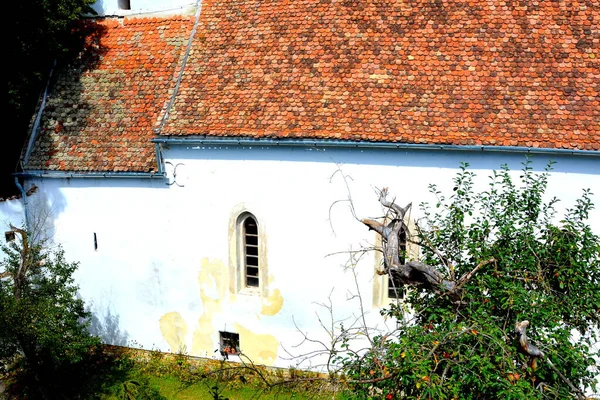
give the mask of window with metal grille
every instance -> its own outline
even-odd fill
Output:
[[[388,274],[388,297],[395,299],[402,299],[404,296],[404,287],[402,283],[397,279],[393,278],[391,274]],[[406,232],[403,228],[399,234],[400,260],[403,265],[406,262],[407,238]]]
[[[242,234],[243,246],[243,251],[245,283],[245,287],[259,287],[259,253],[258,230],[258,225],[256,219],[249,215],[243,220],[243,230]]]
[[[220,350],[222,354],[226,357],[229,355],[235,355],[239,353],[239,343],[240,341],[239,334],[230,332],[220,331]]]

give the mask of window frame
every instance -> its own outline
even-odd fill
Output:
[[[387,283],[386,287],[385,294],[390,301],[401,300],[405,297],[405,290],[404,286],[399,283],[395,284],[391,274],[387,273]],[[400,237],[399,241],[401,253],[400,258],[401,263],[405,263],[407,258],[408,243],[407,240],[407,231],[403,228],[400,233]]]
[[[390,291],[394,289],[390,288],[391,276],[388,274],[379,275],[383,269],[383,254],[379,251],[375,251],[373,289],[373,307],[384,307],[392,303],[405,302],[407,287],[401,287],[397,288],[398,293],[398,297],[390,296]],[[407,229],[402,232],[405,236],[404,243],[404,262],[411,260],[415,260],[419,258],[420,251],[419,246],[413,243],[409,242],[410,232],[416,232],[416,227],[414,221],[409,218],[405,218],[405,222]],[[382,244],[381,236],[375,232],[375,248],[381,248]]]
[[[240,348],[240,337],[239,333],[223,331],[219,331],[219,349],[222,355],[226,358],[230,356],[238,356],[241,351]]]
[[[235,206],[230,214],[229,227],[229,255],[230,293],[235,294],[258,296],[264,297],[268,295],[268,289],[267,242],[267,238],[264,220],[258,217],[256,213],[243,203]],[[248,217],[252,217],[257,226],[258,278],[258,286],[248,286],[246,283],[246,275],[244,223]]]
[[[260,241],[258,231],[258,222],[252,213],[244,213],[240,218],[238,225],[238,239],[240,243],[239,247],[240,269],[240,273],[242,280],[241,285],[244,289],[255,290],[261,287],[260,260]],[[247,223],[252,221],[255,228],[253,232],[249,233]],[[255,243],[248,243],[250,238],[255,238]],[[257,284],[250,284],[250,280],[255,280]],[[252,269],[253,274],[249,274],[249,269]],[[253,259],[253,264],[248,261]],[[257,254],[249,254],[253,252]],[[252,252],[248,250],[253,249]]]

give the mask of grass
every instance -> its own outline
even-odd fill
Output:
[[[110,346],[104,346],[100,356],[96,355],[84,364],[79,366],[79,371],[85,371],[85,379],[71,379],[61,388],[53,388],[52,399],[139,400],[247,400],[251,399],[272,400],[279,399],[318,400],[342,400],[346,398],[339,383],[332,385],[324,376],[309,372],[292,369],[286,370],[207,359],[201,359],[164,353],[157,351],[147,351]],[[12,371],[10,375],[0,378],[7,383],[6,399],[33,399],[42,398],[35,381],[27,369],[22,366]]]
[[[213,400],[215,391],[224,398],[231,400],[244,400],[253,399],[270,400],[293,399],[303,400],[324,399],[340,399],[333,394],[321,394],[303,390],[294,390],[278,389],[267,391],[263,388],[251,385],[242,387],[236,386],[232,387],[219,382],[204,381],[188,386],[182,386],[180,381],[176,378],[172,377],[164,377],[160,378],[152,378],[149,382],[159,388],[161,394],[168,399],[179,400]]]

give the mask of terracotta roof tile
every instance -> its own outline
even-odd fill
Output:
[[[85,22],[94,34],[89,37],[84,50],[74,62],[59,71],[42,115],[41,128],[25,169],[83,171],[133,171],[148,172],[157,169],[153,143],[149,142],[154,135],[152,129],[161,111],[173,92],[174,79],[193,24],[193,19],[189,17],[166,18],[112,19]]]
[[[600,1],[569,2],[435,1],[390,2],[335,0],[257,1],[204,1],[200,20],[182,82],[161,134],[254,137],[330,139],[436,144],[519,146],[600,150]],[[42,116],[42,125],[26,169],[82,171],[153,171],[156,163],[151,140],[172,95],[193,21],[188,17],[116,19],[89,22],[97,30],[78,59],[59,73]]]
[[[200,23],[178,95],[162,134],[363,140],[420,143],[544,147],[600,150],[600,4],[597,0],[560,3],[545,1],[416,1],[406,2],[333,0],[257,1],[222,1],[204,0]]]

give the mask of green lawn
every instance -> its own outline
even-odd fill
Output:
[[[239,363],[230,363],[218,360],[196,358],[159,352],[104,346],[102,353],[96,353],[87,360],[83,360],[78,370],[82,373],[82,379],[64,379],[50,388],[45,389],[46,393],[51,393],[50,398],[64,398],[99,400],[249,400],[255,399],[342,400],[352,398],[351,394],[340,393],[345,389],[340,382],[334,385],[324,375],[293,369],[278,369]],[[32,399],[43,398],[38,390],[37,383],[29,369],[18,367],[0,378],[6,385],[5,395],[10,399],[28,398]]]
[[[342,400],[351,397],[341,393],[341,388],[331,386],[324,377],[308,372],[291,369],[277,369],[224,362],[216,360],[201,360],[178,355],[173,355],[157,352],[137,352],[133,350],[127,350],[121,355],[125,368],[117,368],[121,373],[120,378],[112,381],[104,387],[104,393],[98,397],[103,400],[137,399],[144,400],[172,399],[177,400],[240,400],[256,399],[273,400],[277,399],[320,400]]]
[[[260,399],[268,400],[295,399],[302,400],[315,399],[342,399],[342,397],[333,393],[320,393],[317,391],[312,392],[303,390],[296,391],[286,388],[273,389],[269,391],[266,391],[257,387],[236,385],[233,387],[219,383],[219,394],[224,398],[231,400],[237,400]],[[180,381],[172,377],[163,377],[150,379],[151,384],[159,387],[160,393],[168,399],[179,400],[215,400],[213,389],[214,383],[205,382],[196,384],[189,386],[182,386]]]

